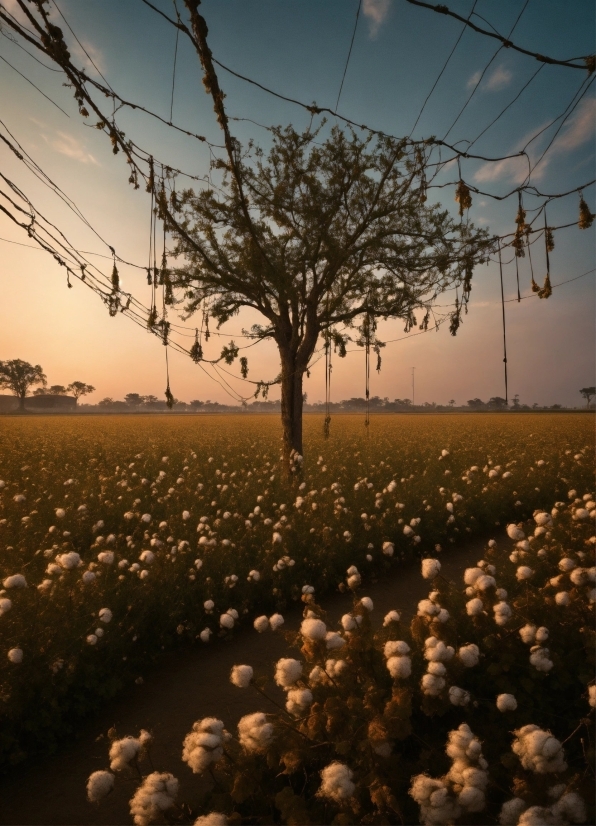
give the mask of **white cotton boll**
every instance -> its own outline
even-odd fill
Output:
[[[562,823],[564,818],[568,820],[572,823],[585,823],[586,819],[586,808],[583,800],[580,795],[574,792],[569,792],[561,797],[559,801],[552,806],[551,811],[555,818],[561,818]]]
[[[269,624],[272,631],[276,631],[279,628],[284,624],[284,618],[281,614],[277,613],[269,617]]]
[[[469,616],[477,616],[483,613],[484,607],[482,600],[478,598],[474,598],[466,603],[466,611]]]
[[[97,644],[98,638],[96,634],[90,634],[86,637],[86,641],[89,645],[93,645],[92,646]]]
[[[449,511],[447,512],[453,513],[454,511],[454,506],[452,502],[448,502],[445,507]]]
[[[473,586],[470,586],[466,587],[465,592],[466,596],[471,597],[475,596],[476,591],[474,587]]]
[[[87,781],[87,797],[90,802],[98,802],[107,796],[113,790],[115,778],[113,774],[104,770],[92,772]]]
[[[564,557],[559,561],[558,566],[560,570],[566,573],[572,570],[576,567],[576,562],[572,559],[568,557]]]
[[[84,584],[89,584],[95,580],[96,578],[96,574],[92,571],[88,571],[90,570],[84,572],[81,578]]]
[[[102,551],[97,556],[98,561],[105,565],[109,565],[113,564],[115,556],[113,551]]]
[[[67,553],[61,554],[56,557],[56,561],[63,569],[67,570],[71,570],[81,565],[81,559],[79,554],[71,551]]]
[[[473,568],[467,568],[464,573],[464,583],[469,586],[473,586],[478,578],[484,574],[483,568],[475,567]]]
[[[517,525],[513,524],[509,524],[506,529],[509,538],[515,541],[520,541],[525,538],[525,534]]]
[[[552,525],[552,518],[550,514],[545,512],[539,512],[534,515],[535,524],[540,527],[548,526]]]
[[[347,578],[347,584],[350,589],[355,590],[360,586],[361,582],[361,577],[359,573],[352,575]]]
[[[273,740],[274,731],[272,723],[268,722],[265,714],[261,712],[250,714],[241,718],[238,723],[239,741],[241,746],[249,753],[260,752],[266,750]]]
[[[139,557],[140,561],[148,565],[152,563],[155,559],[155,555],[152,551],[148,550],[143,550]]]
[[[217,812],[212,812],[206,815],[200,816],[194,821],[193,826],[227,826],[228,822],[228,818],[225,814]]]
[[[302,677],[302,664],[297,660],[290,658],[281,658],[276,664],[275,681],[280,687],[287,688],[292,686]]]
[[[24,654],[22,649],[17,647],[18,648],[13,648],[9,650],[7,656],[10,662],[14,664],[18,664],[22,663]]]
[[[568,606],[570,602],[570,597],[569,593],[565,591],[560,591],[555,596],[555,601],[557,605],[564,607]]]
[[[572,518],[575,520],[584,520],[588,518],[590,514],[588,510],[584,508],[577,508],[574,512]]]
[[[8,577],[3,580],[3,584],[4,588],[8,589],[13,588],[23,588],[27,587],[27,583],[25,577],[21,574],[16,574]]]
[[[574,585],[579,586],[585,583],[587,579],[587,575],[583,568],[576,568],[568,575],[571,581]]]
[[[368,612],[372,612],[374,608],[373,600],[369,597],[364,597],[360,600],[360,603]]]
[[[232,684],[240,688],[245,688],[249,686],[253,678],[253,668],[248,665],[233,665],[230,676],[230,680]]]
[[[137,757],[142,745],[140,739],[129,736],[122,739],[113,741],[109,750],[110,768],[114,771],[119,771],[127,767],[132,760]]]
[[[311,671],[308,678],[310,684],[314,686],[324,682],[326,677],[324,669],[319,666],[315,666]]]
[[[136,791],[130,802],[130,810],[135,826],[147,826],[157,820],[161,820],[163,813],[174,806],[179,784],[177,779],[170,773],[153,772],[144,779],[142,784]]]
[[[534,572],[530,567],[526,566],[519,566],[516,572],[516,577],[518,581],[528,580],[533,576]]]
[[[182,760],[187,763],[193,772],[198,774],[204,772],[210,764],[218,761],[223,755],[224,726],[222,721],[215,718],[205,718],[194,723],[191,732],[187,734],[183,743]]]
[[[430,696],[438,696],[445,686],[445,682],[444,678],[427,673],[421,678],[421,686],[424,693]]]
[[[325,639],[327,632],[326,624],[321,619],[308,618],[301,623],[300,631],[305,638],[316,641]]]
[[[540,643],[544,643],[549,637],[549,632],[547,628],[542,626],[536,630],[535,637],[536,642]]]
[[[515,738],[512,744],[512,751],[517,754],[524,768],[540,774],[565,771],[567,767],[564,757],[564,753],[561,743],[548,731],[541,730],[538,726],[530,724],[525,726],[518,730],[514,731]]]
[[[308,707],[313,703],[313,693],[308,689],[301,689],[291,689],[287,691],[286,710],[291,714],[295,716],[299,716],[305,712]]]
[[[496,699],[496,704],[499,711],[504,712],[509,711],[513,711],[517,709],[517,702],[515,697],[511,694],[504,693],[498,695]]]
[[[322,784],[317,793],[318,796],[328,798],[333,800],[337,803],[341,803],[351,797],[354,793],[356,787],[352,780],[353,774],[347,765],[335,761],[321,771]]]
[[[269,620],[265,615],[255,618],[253,625],[255,629],[260,633],[262,633],[269,629],[270,625]]]
[[[230,608],[226,613],[229,615],[236,621],[239,619],[239,615],[237,610],[233,608]]]
[[[8,612],[12,607],[12,601],[7,598],[0,598],[0,616],[1,616]]]
[[[386,666],[390,674],[393,679],[403,679],[408,678],[411,674],[411,658],[408,656],[392,656],[387,659]]]
[[[451,703],[455,706],[465,706],[469,704],[470,698],[470,693],[461,688],[456,686],[451,686],[449,690],[449,699]]]
[[[496,624],[500,626],[504,626],[509,620],[512,614],[512,610],[510,606],[505,602],[503,601],[496,604],[493,608],[495,615],[495,620]]]
[[[432,579],[436,577],[439,573],[441,569],[441,564],[439,560],[431,558],[427,558],[422,560],[421,567],[421,571],[423,578],[428,579]]]
[[[549,657],[549,651],[547,648],[543,648],[539,646],[534,646],[531,650],[531,654],[529,660],[531,665],[532,665],[539,671],[546,673],[551,670],[554,664]]]
[[[423,599],[418,603],[417,610],[417,616],[436,616],[440,611],[440,607],[433,602],[429,599]]]
[[[384,649],[384,656],[387,658],[394,656],[402,656],[410,653],[410,646],[404,641],[390,641],[385,642]]]
[[[209,642],[210,636],[211,636],[213,632],[209,628],[205,628],[200,632],[199,636],[202,642],[206,643]]]
[[[280,544],[283,542],[283,538],[280,532],[274,532],[272,538],[272,543],[275,544]]]
[[[392,610],[387,613],[384,618],[383,625],[385,628],[392,622],[400,622],[400,615],[398,611]]]
[[[327,650],[335,650],[343,647],[346,643],[342,636],[337,632],[331,632],[327,632],[325,639]]]
[[[382,553],[388,557],[392,557],[394,553],[394,544],[391,542],[383,542],[382,547]]]
[[[525,624],[519,631],[520,636],[523,642],[527,644],[533,643],[535,639],[537,630],[536,626],[529,624]]]
[[[517,826],[520,816],[528,804],[523,799],[516,797],[503,804],[499,817],[499,822],[500,826]]]
[[[409,525],[405,525],[403,529],[403,534],[407,537],[412,536],[414,535],[414,531]]]
[[[340,660],[328,659],[325,665],[325,670],[330,677],[336,678],[340,676],[348,667],[348,663],[344,660]]]
[[[233,617],[229,613],[225,613],[220,616],[220,626],[225,629],[230,630],[234,627],[235,621]]]
[[[45,579],[36,587],[40,593],[45,593],[49,591],[53,585],[53,581],[50,579]]]
[[[344,614],[341,618],[341,624],[343,629],[348,632],[356,630],[358,626],[354,617],[350,614]]]
[[[596,708],[596,685],[590,685],[588,689],[588,700],[589,704],[592,708]]]
[[[435,676],[442,677],[446,675],[446,669],[442,662],[438,661],[430,661],[427,667],[427,672]]]
[[[100,621],[104,623],[110,623],[113,617],[112,611],[108,608],[101,608],[98,614]]]
[[[208,613],[212,612],[215,606],[215,603],[211,599],[205,601],[203,606],[205,611]]]
[[[465,667],[473,667],[477,665],[479,661],[480,654],[478,646],[475,644],[466,644],[468,645],[461,646],[458,651],[458,657]]]
[[[485,591],[492,587],[496,587],[496,583],[495,578],[487,574],[483,574],[476,579],[475,586],[478,590]]]
[[[393,750],[393,744],[389,741],[383,741],[373,746],[374,753],[382,757],[386,758],[390,756]]]
[[[55,563],[51,563],[47,566],[46,570],[46,574],[52,575],[57,574],[61,572],[61,566]]]
[[[502,588],[498,588],[496,591],[496,596],[499,600],[503,601],[507,600],[508,594],[506,590]]]
[[[141,521],[146,524],[148,524],[150,523],[152,519],[151,515],[146,513],[141,516]]]
[[[436,617],[436,621],[443,623],[447,622],[449,620],[450,616],[449,612],[444,608],[441,608],[439,612]]]

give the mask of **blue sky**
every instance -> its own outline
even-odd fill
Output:
[[[94,399],[132,392],[162,394],[165,384],[163,346],[124,318],[110,319],[101,301],[80,285],[68,291],[63,270],[43,252],[0,241],[3,300],[0,305],[0,358],[23,358],[43,366],[52,384],[81,379],[98,387]],[[149,196],[127,185],[127,168],[121,156],[114,157],[106,136],[85,125],[60,75],[38,65],[5,36],[0,36],[0,54],[66,111],[68,118],[12,69],[0,61],[1,119],[43,169],[72,197],[100,234],[125,259],[143,264],[147,258]],[[337,98],[358,7],[358,0],[204,0],[201,9],[208,23],[210,48],[221,62],[290,97],[333,107]],[[396,135],[409,133],[438,74],[461,31],[463,24],[400,0],[364,0],[339,106],[341,114]],[[455,339],[445,329],[387,345],[382,372],[372,378],[371,393],[392,398],[410,396],[411,366],[416,366],[417,400],[442,402],[503,394],[501,313],[498,270],[491,264],[475,273],[470,312]],[[507,304],[510,394],[518,393],[524,402],[580,404],[579,388],[594,383],[594,274],[557,288],[547,302],[534,298]],[[138,0],[56,0],[96,67],[122,96],[169,117],[176,32]],[[545,65],[516,103],[474,146],[473,151],[492,157],[515,152],[568,105],[587,76],[586,72]],[[512,37],[513,42],[554,57],[567,58],[594,52],[594,5],[588,1],[529,0]],[[532,183],[546,194],[567,191],[594,177],[594,92],[591,86],[532,175]],[[467,29],[419,122],[413,137],[444,136],[500,44]],[[448,135],[452,143],[474,139],[513,98],[541,65],[531,58],[502,48],[493,59],[465,112]],[[255,124],[308,126],[309,114],[220,71],[229,116],[251,119],[231,122],[234,134],[244,143],[250,138],[266,147],[270,134]],[[197,57],[186,37],[179,38],[173,111],[174,123],[221,143],[210,100],[204,91]],[[173,132],[139,112],[121,111],[118,123],[140,146],[196,175],[206,174],[210,155],[205,145]],[[0,165],[81,249],[106,254],[106,246],[2,148]],[[594,232],[575,227],[557,232],[550,265],[553,285],[594,268]],[[184,357],[171,354],[172,387],[177,398],[230,400],[225,391]],[[526,172],[515,160],[491,164],[469,160],[461,165],[465,179],[498,196],[514,188]],[[517,199],[501,202],[475,195],[469,218],[495,234],[513,231]],[[333,394],[336,399],[364,394],[364,357],[357,351],[334,365]],[[525,0],[477,1],[478,24],[508,34]],[[275,348],[265,345],[250,350],[251,378],[272,378],[278,371]],[[576,194],[548,206],[550,226],[576,221],[579,203]],[[147,304],[148,298],[143,273],[122,268],[123,283]],[[323,363],[316,364],[305,387],[312,401],[323,397]],[[32,242],[0,215],[0,237],[25,244]],[[530,157],[537,159],[555,132],[557,124],[530,145]],[[545,275],[544,248],[534,245],[535,276],[540,283]],[[389,321],[379,332],[387,339],[403,338],[403,324]],[[515,266],[505,267],[506,298],[515,297]],[[67,33],[73,57],[94,73],[86,55]],[[247,313],[225,326],[233,334],[257,319]],[[435,197],[455,212],[452,188],[434,190]],[[529,295],[528,258],[519,261],[522,293]],[[466,17],[472,8],[473,0],[454,0],[449,7]],[[211,339],[209,355],[215,355],[224,340]],[[154,0],[158,6],[171,15],[173,2]],[[584,194],[594,212],[594,186]],[[250,393],[238,380],[230,384],[243,395]],[[14,0],[0,0],[1,5],[16,12]],[[526,206],[537,206],[542,200],[526,198]],[[456,177],[454,168],[444,173],[445,181]],[[111,262],[97,257],[107,273]]]

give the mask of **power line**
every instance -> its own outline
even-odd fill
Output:
[[[343,73],[339,91],[335,107],[336,111],[337,110],[339,103],[347,70],[349,64],[357,28],[361,7],[362,0],[358,0],[358,5],[356,17],[352,34],[350,45],[346,62]]]
[[[47,95],[32,81],[23,74],[4,57],[0,54],[0,59],[10,67],[14,71],[34,88],[47,100],[58,109],[67,117],[70,118],[70,115],[56,103]]]

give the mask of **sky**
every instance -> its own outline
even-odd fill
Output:
[[[121,155],[113,156],[108,138],[81,117],[62,74],[40,65],[13,42],[6,27],[0,34],[0,135],[8,129],[40,167],[75,202],[88,223],[84,223],[1,146],[0,171],[16,183],[77,248],[94,254],[90,259],[110,276],[110,244],[124,260],[146,267],[150,206],[148,194],[127,184],[128,169]],[[42,366],[51,385],[81,380],[97,387],[89,402],[133,392],[162,397],[166,385],[164,345],[122,315],[111,318],[99,298],[78,281],[68,290],[64,269],[0,212],[0,360],[20,358]],[[564,193],[594,178],[594,130],[596,100],[586,72],[541,64],[467,28],[414,130],[413,137],[445,136],[460,147],[480,134],[543,66],[516,102],[474,145],[473,152],[492,158],[516,152],[567,108],[580,88],[586,90],[532,175],[532,184],[544,194]],[[517,393],[523,404],[581,406],[579,390],[595,381],[594,229],[583,231],[574,226],[556,232],[550,279],[555,287],[551,299],[541,300],[531,293],[528,258],[518,261],[523,301],[517,302],[515,262],[504,266],[510,399]],[[339,95],[359,0],[204,0],[200,7],[209,27],[209,43],[215,57],[225,65],[289,97],[333,108]],[[151,109],[180,126],[221,145],[221,137],[192,44],[181,35],[176,50],[175,30],[139,0],[56,0],[79,42],[65,29],[72,58],[96,77],[99,71],[121,96]],[[338,109],[344,116],[399,136],[410,133],[427,96],[462,30],[462,23],[400,0],[363,0]],[[402,321],[381,323],[378,336],[386,342],[381,373],[371,376],[371,394],[392,399],[412,396],[412,367],[415,371],[415,401],[443,403],[504,395],[502,314],[498,265],[493,263],[476,269],[469,310],[455,338],[445,326],[421,335],[405,334]],[[508,34],[523,9],[511,39],[522,47],[560,59],[594,53],[594,6],[591,0],[500,0],[476,0],[476,24]],[[221,83],[233,133],[244,144],[250,139],[267,148],[271,135],[261,125],[309,126],[310,114],[219,70]],[[121,110],[116,117],[124,131],[151,153],[199,177],[209,172],[209,147],[162,125],[139,111]],[[224,382],[169,348],[170,383],[176,399],[233,402],[230,393],[250,396],[252,388],[241,381],[236,363]],[[523,162],[463,160],[463,177],[497,197],[511,191],[525,176]],[[499,200],[475,194],[469,220],[497,235],[513,231],[518,198]],[[345,360],[333,359],[332,400],[364,395],[364,353],[353,345]],[[264,342],[248,351],[250,378],[268,380],[278,375],[279,363],[275,346]],[[226,324],[206,345],[206,356],[213,358],[230,339],[247,344],[238,334],[260,319],[248,310]],[[579,197],[575,194],[548,205],[548,223],[552,226],[577,222]],[[148,305],[148,289],[142,269],[120,266],[123,286]],[[324,398],[324,361],[317,361],[304,387],[311,402]],[[560,120],[530,143],[529,156],[536,162],[561,124]],[[544,245],[532,247],[536,280],[541,284],[546,271]],[[179,341],[189,347],[198,318],[179,322]],[[432,197],[456,214],[452,187],[434,190]],[[474,0],[452,0],[450,8],[465,17],[471,12]],[[592,211],[596,211],[593,184],[583,193]],[[0,0],[0,6],[18,16],[16,0]],[[172,15],[172,0],[154,0],[154,5]],[[473,89],[476,93],[450,132],[453,122]],[[52,19],[64,27],[52,0]],[[526,197],[529,210],[544,200]],[[175,50],[176,72],[172,102],[172,82]],[[280,397],[275,386],[269,398]],[[444,178],[454,180],[454,168]]]

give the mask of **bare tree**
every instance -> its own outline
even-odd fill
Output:
[[[246,307],[259,311],[267,323],[252,327],[253,335],[275,340],[280,356],[281,408],[285,454],[302,453],[303,378],[321,336],[325,347],[335,344],[342,355],[351,330],[356,330],[358,343],[376,351],[380,361],[381,342],[375,337],[378,319],[402,318],[408,330],[418,323],[414,312],[423,311],[422,328],[427,328],[436,296],[449,288],[459,286],[464,297],[451,314],[451,332],[455,335],[470,291],[473,267],[485,259],[490,245],[486,232],[452,219],[446,210],[426,204],[424,158],[404,141],[371,137],[361,140],[355,134],[332,128],[327,139],[315,142],[316,132],[299,133],[289,127],[273,129],[273,145],[267,154],[250,146],[244,154],[236,142],[233,174],[226,166],[220,190],[186,191],[166,201],[165,194],[159,203],[162,217],[177,240],[176,255],[185,255],[186,264],[173,272],[174,284],[185,289],[188,313],[203,309],[207,301],[211,314],[220,325]],[[231,343],[232,360],[239,353]]]
[[[0,361],[0,386],[11,390],[19,400],[19,411],[25,412],[24,402],[30,387],[36,384],[47,385],[47,380],[40,365],[33,365],[20,359],[5,361]]]

